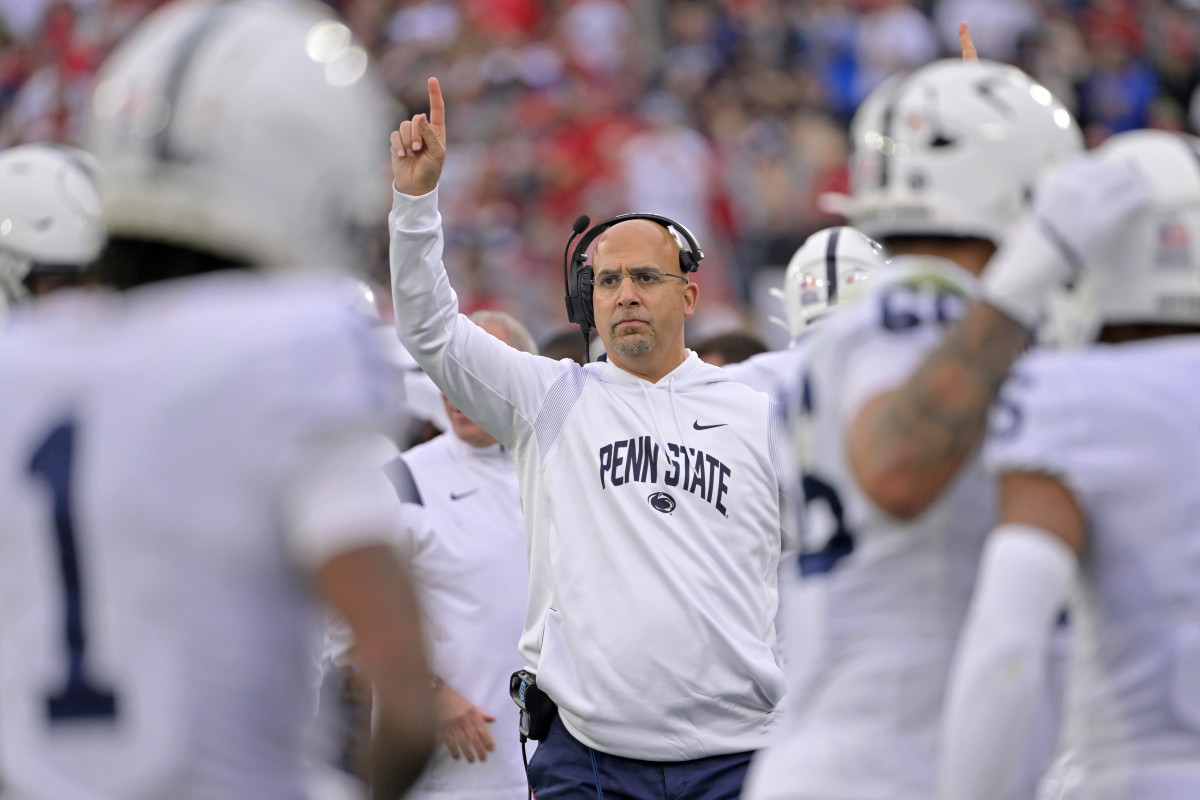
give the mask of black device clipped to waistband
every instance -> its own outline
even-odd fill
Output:
[[[525,745],[528,740],[542,741],[547,737],[552,722],[557,712],[557,706],[549,696],[536,685],[536,674],[524,669],[513,674],[510,679],[510,695],[519,709],[519,731],[523,761],[526,773],[530,800],[532,800],[532,787],[528,777],[528,762]]]

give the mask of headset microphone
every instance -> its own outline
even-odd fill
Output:
[[[567,240],[564,250],[564,278],[566,293],[566,308],[569,321],[581,325],[585,341],[584,363],[590,360],[590,318],[583,294],[584,288],[579,285],[577,273],[577,265],[572,265],[571,246],[575,238],[587,230],[590,224],[590,217],[582,213],[572,224],[572,233]]]
[[[581,214],[575,221],[572,226],[572,233],[569,237],[564,248],[564,279],[566,283],[566,289],[568,297],[568,316],[573,318],[572,310],[570,306],[571,285],[570,284],[570,266],[569,257],[571,244],[577,236],[583,233],[590,226],[590,217],[585,214]],[[574,318],[570,320],[574,323]]]
[[[571,323],[584,324],[583,312],[579,297],[579,286],[573,286],[572,277],[573,273],[570,255],[571,244],[577,236],[583,233],[590,226],[590,218],[584,214],[577,217],[572,227],[572,233],[567,240],[564,250],[564,278],[566,293],[566,301],[568,318]]]

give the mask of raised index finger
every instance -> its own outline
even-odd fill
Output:
[[[444,139],[445,131],[445,106],[439,83],[436,77],[429,77],[428,82],[428,88],[430,104],[429,120],[434,131],[439,137]]]

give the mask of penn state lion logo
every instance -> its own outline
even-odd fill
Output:
[[[647,500],[651,507],[662,513],[668,514],[674,511],[676,507],[676,502],[673,497],[665,492],[659,491],[648,496]]]

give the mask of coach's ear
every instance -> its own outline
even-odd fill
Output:
[[[699,287],[695,282],[689,281],[684,288],[684,314],[685,318],[693,316],[697,305],[699,293]]]

